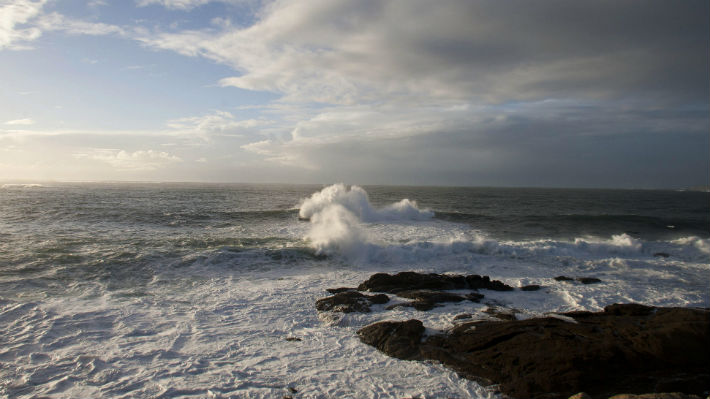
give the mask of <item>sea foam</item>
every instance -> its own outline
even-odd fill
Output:
[[[330,255],[337,253],[351,257],[360,257],[367,254],[367,250],[371,245],[372,238],[361,225],[365,223],[429,220],[435,215],[432,211],[419,209],[415,201],[405,199],[382,208],[378,209],[371,204],[367,193],[363,188],[356,186],[347,187],[343,184],[334,184],[323,189],[302,202],[299,213],[300,218],[311,220],[311,228],[306,237],[318,254],[326,254]]]

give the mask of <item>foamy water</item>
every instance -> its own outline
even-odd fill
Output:
[[[531,233],[525,239],[483,226],[494,226],[484,215],[457,220],[437,215],[463,206],[459,199],[445,199],[434,190],[420,192],[428,204],[418,205],[418,197],[396,198],[399,189],[374,188],[378,198],[370,199],[370,190],[340,185],[325,187],[197,186],[76,186],[44,187],[4,186],[0,192],[0,325],[6,326],[0,338],[0,395],[21,398],[38,397],[206,397],[401,398],[483,398],[497,395],[436,364],[392,359],[359,342],[354,331],[378,320],[420,318],[432,333],[452,326],[453,315],[467,312],[483,318],[487,302],[519,310],[519,319],[568,310],[599,310],[610,303],[633,302],[663,306],[709,306],[710,235],[687,234],[696,230],[682,212],[672,220],[676,226],[667,237],[658,237],[669,222],[652,220],[646,232],[619,230],[615,234],[554,237]],[[542,291],[487,292],[482,304],[463,302],[425,312],[403,307],[388,311],[380,304],[369,314],[318,314],[313,305],[332,286],[355,286],[375,272],[406,271],[485,274],[513,286],[542,284]],[[558,275],[599,277],[603,283],[587,285],[554,281]],[[640,218],[624,218],[637,229]]]

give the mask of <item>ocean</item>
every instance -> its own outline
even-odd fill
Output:
[[[517,318],[536,317],[553,311],[600,310],[608,304],[633,302],[659,306],[710,307],[710,193],[680,191],[432,187],[211,184],[52,183],[48,184],[4,184],[0,193],[0,398],[283,398],[495,398],[497,394],[435,363],[404,361],[390,358],[358,340],[356,330],[370,323],[387,319],[421,319],[432,334],[452,326],[452,316],[463,312],[478,315],[489,305],[518,309]],[[488,275],[515,287],[537,284],[544,288],[536,292],[486,292],[483,303],[462,302],[425,312],[402,307],[387,311],[376,305],[372,313],[317,314],[315,300],[327,296],[326,287],[355,286],[376,272],[410,271]],[[557,275],[599,278],[602,283],[585,285],[554,280]]]

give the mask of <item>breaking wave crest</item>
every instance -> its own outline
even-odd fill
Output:
[[[415,201],[404,199],[400,201],[378,209],[371,204],[367,192],[359,186],[353,186],[349,188],[343,184],[336,184],[327,187],[313,194],[301,204],[299,214],[301,218],[310,220],[311,228],[306,237],[318,254],[330,255],[340,253],[349,256],[356,256],[363,253],[372,241],[363,227],[361,223],[419,221],[432,219],[434,215],[432,211],[419,209]]]
[[[304,238],[317,255],[340,256],[357,263],[384,263],[444,261],[447,256],[490,256],[536,260],[564,257],[572,257],[582,259],[600,259],[618,257],[626,257],[647,259],[654,258],[654,254],[671,252],[676,259],[692,261],[707,259],[710,252],[709,240],[691,236],[685,239],[652,241],[637,238],[625,233],[612,235],[606,239],[596,236],[583,236],[572,239],[557,239],[507,240],[495,239],[467,223],[459,223],[435,218],[431,210],[418,208],[415,201],[405,199],[381,208],[375,208],[371,203],[365,190],[357,186],[347,187],[340,183],[323,189],[302,202],[299,213],[301,218],[310,220],[310,227]]]

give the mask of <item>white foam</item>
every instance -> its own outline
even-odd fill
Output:
[[[299,215],[303,218],[311,218],[316,214],[334,205],[338,205],[349,211],[359,220],[363,222],[369,222],[403,220],[429,220],[435,215],[432,211],[419,209],[415,201],[405,199],[380,209],[374,208],[370,202],[367,192],[359,186],[347,187],[343,184],[334,184],[315,193],[301,203]]]
[[[7,184],[3,184],[0,188],[4,189],[19,188],[40,188],[45,187],[44,185],[35,183],[5,183]]]
[[[361,327],[380,320],[421,319],[430,333],[450,328],[455,314],[470,313],[475,318],[490,317],[483,312],[489,305],[519,310],[515,317],[521,319],[574,310],[596,311],[615,302],[634,302],[660,306],[710,306],[710,240],[692,237],[668,241],[646,241],[623,234],[609,238],[581,237],[572,241],[547,239],[523,241],[497,240],[466,225],[434,219],[407,199],[379,209],[372,206],[364,190],[337,185],[322,190],[303,202],[300,214],[311,222],[281,221],[254,227],[237,226],[209,231],[215,237],[284,237],[265,248],[231,248],[208,246],[203,250],[173,258],[151,257],[145,271],[154,274],[139,287],[108,288],[113,279],[128,278],[118,273],[108,282],[65,279],[68,295],[38,294],[31,280],[12,300],[10,290],[0,290],[0,324],[5,330],[0,336],[0,397],[156,397],[271,398],[289,395],[288,386],[298,390],[294,397],[322,398],[343,397],[393,398],[412,397],[492,398],[498,396],[436,364],[395,360],[360,342],[355,332]],[[481,303],[465,301],[423,312],[407,307],[385,310],[386,305],[375,306],[372,313],[328,314],[319,317],[314,301],[327,295],[325,287],[356,286],[374,273],[407,271],[487,275],[515,287],[537,284],[543,288],[532,292],[517,290],[510,292],[480,291],[486,296]],[[328,254],[327,259],[315,259],[305,250],[289,258],[286,249],[305,247],[306,241],[319,253]],[[597,277],[602,283],[559,282],[554,276]],[[19,287],[22,276],[0,279],[4,287]],[[652,256],[658,251],[671,255],[667,258]],[[392,296],[392,303],[408,301]],[[38,276],[39,283],[53,276]],[[87,259],[102,253],[86,253]],[[286,341],[287,336],[302,341]]]
[[[433,217],[433,212],[419,209],[415,201],[405,199],[380,209],[374,208],[370,202],[366,191],[360,187],[354,186],[348,188],[343,184],[335,184],[321,190],[302,202],[299,213],[300,217],[309,219],[312,227],[306,237],[318,254],[325,254],[329,255],[338,254],[357,259],[369,259],[371,251],[367,249],[372,247],[372,237],[366,233],[362,224],[375,222],[396,221],[429,220]]]

